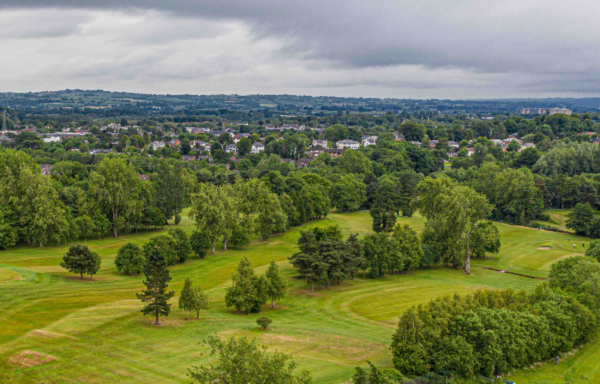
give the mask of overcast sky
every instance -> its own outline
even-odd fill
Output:
[[[257,93],[411,98],[466,98],[600,96],[600,2],[589,0],[361,0],[145,0],[0,0],[0,91],[34,91],[70,89],[98,89],[149,93],[232,94],[253,94]]]

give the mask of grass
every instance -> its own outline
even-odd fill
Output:
[[[48,246],[44,248],[19,247],[0,254],[0,382],[30,383],[47,382],[74,383],[140,382],[189,383],[187,368],[213,360],[201,343],[208,335],[256,337],[271,349],[293,354],[301,367],[312,372],[316,383],[341,383],[349,380],[356,365],[364,365],[367,359],[381,366],[392,366],[389,345],[398,318],[405,309],[441,295],[472,292],[480,288],[533,290],[541,281],[479,268],[483,266],[542,277],[546,276],[551,263],[562,258],[584,253],[581,247],[573,251],[572,244],[587,240],[569,235],[498,224],[502,239],[502,250],[497,256],[474,261],[473,275],[467,276],[459,270],[441,267],[417,271],[409,275],[395,275],[376,280],[358,278],[316,292],[311,297],[308,285],[294,277],[295,272],[286,259],[295,251],[300,228],[296,228],[261,243],[254,241],[247,249],[222,251],[169,268],[173,279],[169,287],[179,293],[187,276],[210,294],[211,310],[201,313],[201,319],[185,321],[185,313],[177,309],[174,297],[171,316],[159,327],[151,326],[152,319],[140,315],[141,303],[135,299],[135,293],[141,291],[143,276],[122,276],[114,267],[116,250],[127,241],[142,243],[159,231],[150,231],[114,239],[89,240],[88,245],[102,257],[102,268],[92,281],[67,273],[58,265],[67,247]],[[275,260],[290,284],[288,295],[274,311],[266,305],[262,314],[240,316],[224,305],[225,290],[239,259],[248,256],[258,273],[263,273],[271,260]],[[580,376],[598,380],[600,369],[595,362],[600,355],[600,343],[592,342],[557,367],[550,365],[517,373],[517,383],[549,383],[578,382]],[[370,234],[371,218],[365,211],[347,214],[332,214],[331,218],[308,223],[307,227],[339,224],[346,233]],[[423,227],[424,219],[417,216],[399,219],[419,232]],[[255,320],[264,314],[274,320],[267,331],[260,331]],[[50,357],[37,359],[35,364],[14,364],[38,355]],[[179,226],[189,232],[194,227],[185,216]],[[555,379],[561,375],[572,381]],[[551,250],[538,250],[547,245]]]

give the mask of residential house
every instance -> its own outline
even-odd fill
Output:
[[[353,150],[357,150],[360,146],[360,143],[356,141],[350,140],[341,140],[337,142],[336,143],[336,148],[339,149],[343,149],[348,148]]]
[[[162,148],[166,146],[165,145],[164,141],[155,141],[150,144],[153,150],[157,150]]]
[[[319,146],[317,147],[311,148],[306,152],[307,156],[311,158],[315,158],[326,151],[326,148]]]
[[[419,147],[421,147],[422,143],[418,141],[411,141],[410,143],[413,145],[415,145]]]
[[[228,153],[235,153],[237,152],[237,148],[236,145],[232,144],[228,144],[227,146],[226,144],[225,151]]]
[[[299,159],[297,162],[298,168],[303,168],[309,164],[313,161],[313,159],[307,158],[305,159]]]
[[[371,145],[376,145],[377,140],[377,136],[371,136],[369,137],[363,141],[363,146],[366,147],[370,146]]]
[[[345,149],[327,149],[326,148],[325,153],[327,153],[333,158],[335,158],[341,156],[345,151]]]
[[[208,161],[210,164],[213,160],[212,156],[204,155],[201,155],[197,156],[197,158],[198,161],[204,160]]]
[[[181,145],[181,141],[178,139],[174,139],[170,141],[169,141],[168,145],[171,147],[179,146]]]
[[[430,140],[429,144],[429,148],[431,149],[435,149],[437,144],[438,144],[439,140]]]
[[[141,181],[149,181],[150,179],[150,175],[142,174],[140,174],[140,177]]]
[[[238,133],[238,134],[234,136],[234,143],[236,144],[243,138],[250,138],[251,136],[251,134],[249,133]]]
[[[256,142],[252,144],[251,153],[253,154],[257,154],[264,151],[265,147],[263,143],[259,142]]]
[[[196,161],[196,157],[194,156],[187,155],[183,155],[182,158],[182,160],[187,162],[190,161]]]
[[[313,139],[312,142],[312,146],[315,147],[319,146],[323,148],[327,148],[328,141],[327,140]]]

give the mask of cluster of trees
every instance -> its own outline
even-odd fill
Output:
[[[161,227],[170,219],[177,218],[188,199],[188,195],[196,189],[196,184],[178,163],[165,160],[160,163],[152,182],[144,184],[133,165],[122,158],[107,158],[97,164],[91,172],[83,164],[72,162],[62,162],[55,165],[50,178],[41,174],[40,168],[32,158],[21,151],[7,150],[0,152],[0,248],[4,249],[20,242],[43,245],[51,241],[59,243],[70,241],[76,242],[80,239],[98,238],[110,231],[117,238],[121,232],[136,231],[140,228]]]
[[[421,235],[422,243],[427,246],[428,252],[434,252],[443,261],[456,267],[463,266],[466,273],[470,274],[470,260],[472,256],[483,257],[486,252],[498,253],[501,244],[498,231],[493,224],[485,222],[494,208],[489,204],[486,196],[467,186],[456,183],[448,178],[443,177],[438,179],[427,178],[418,185],[419,196],[416,202],[422,216],[426,217],[427,221]]]
[[[566,223],[567,228],[574,230],[577,234],[594,238],[600,238],[600,213],[594,210],[589,203],[578,203],[572,212],[568,215],[568,219]]]
[[[287,284],[279,272],[277,264],[272,260],[264,276],[257,276],[254,271],[248,258],[243,257],[240,261],[235,273],[232,275],[233,285],[226,290],[225,302],[228,307],[235,307],[238,312],[247,314],[260,312],[262,306],[270,299],[274,309],[277,301],[285,296]]]
[[[430,371],[452,370],[464,377],[472,377],[476,374],[487,376],[509,372],[514,369],[551,358],[566,352],[594,337],[597,331],[600,298],[595,287],[600,283],[600,263],[593,258],[575,257],[553,264],[549,282],[540,285],[532,295],[525,292],[481,290],[472,295],[437,298],[428,304],[409,309],[402,316],[392,342],[393,361],[397,369],[406,375],[420,375]]]
[[[181,291],[178,303],[179,305],[179,309],[186,310],[186,320],[189,320],[189,311],[196,311],[198,320],[200,311],[209,309],[209,299],[208,294],[202,291],[201,288],[192,288],[192,281],[188,278],[186,278],[183,289]]]
[[[297,268],[301,278],[311,284],[311,293],[314,294],[314,283],[325,283],[328,289],[331,281],[339,283],[347,277],[354,278],[354,274],[362,267],[365,262],[363,255],[363,250],[357,235],[351,235],[344,241],[340,228],[335,224],[324,229],[316,228],[306,231],[302,231],[298,243],[301,252],[293,254],[289,259],[292,265]]]
[[[393,275],[395,271],[404,272],[409,272],[415,269],[430,264],[424,264],[423,255],[424,254],[419,236],[407,225],[402,225],[398,222],[394,227],[391,234],[384,232],[365,236],[361,242],[364,255],[363,271],[369,270],[369,276],[373,278],[383,277],[386,271],[390,271]]]

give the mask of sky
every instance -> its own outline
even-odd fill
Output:
[[[162,94],[284,94],[371,97],[460,99],[520,97],[579,97],[600,96],[600,2],[588,0],[318,0],[0,0],[0,92],[20,92],[74,89],[93,89]]]

